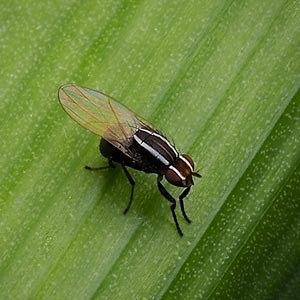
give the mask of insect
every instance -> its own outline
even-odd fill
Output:
[[[170,207],[175,225],[180,236],[184,235],[179,225],[175,211],[176,205],[176,200],[167,190],[161,182],[164,176],[169,183],[176,186],[185,188],[179,197],[179,202],[182,214],[187,223],[192,223],[185,212],[184,203],[184,198],[188,195],[193,184],[193,176],[198,177],[202,176],[194,170],[194,163],[191,157],[186,154],[180,154],[170,142],[151,124],[115,100],[101,92],[97,91],[91,89],[70,84],[60,87],[59,92],[59,100],[63,108],[69,116],[81,125],[101,137],[99,148],[102,155],[108,159],[108,166],[94,168],[86,166],[86,169],[93,170],[99,170],[109,168],[114,168],[116,163],[120,164],[131,186],[131,190],[130,199],[124,213],[125,215],[130,208],[133,201],[135,182],[126,167],[128,167],[148,173],[155,173],[158,175],[157,180],[157,187],[161,194],[171,203]]]

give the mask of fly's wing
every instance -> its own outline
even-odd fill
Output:
[[[102,137],[126,154],[127,150],[126,146],[133,135],[141,126],[146,127],[153,128],[152,125],[118,102],[105,94],[91,89],[74,85],[64,85],[59,90],[59,100],[62,106],[71,118],[84,127],[96,134]]]

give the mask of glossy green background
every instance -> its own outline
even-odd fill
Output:
[[[299,1],[109,1],[57,1],[47,2],[29,1],[7,2],[0,4],[0,138],[0,299],[296,299],[300,292],[300,10]],[[128,201],[130,188],[120,168],[97,174],[86,172],[83,165],[102,165],[106,163],[98,154],[98,138],[76,124],[62,111],[57,99],[58,86],[67,83],[74,83],[104,91],[163,129],[180,151],[190,153],[203,177],[195,185],[186,202],[186,211],[194,222],[189,226],[179,217],[185,236],[181,239],[175,230],[168,204],[157,191],[155,176],[131,171],[137,183],[134,204],[127,216],[121,214]],[[175,196],[181,190],[168,186]]]

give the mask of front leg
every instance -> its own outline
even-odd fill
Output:
[[[175,211],[176,205],[176,201],[170,194],[162,184],[160,181],[161,181],[163,177],[160,174],[157,179],[157,182],[158,188],[160,192],[168,201],[172,203],[170,207],[175,225],[176,225],[177,230],[180,236],[183,236],[183,234],[178,222],[177,217]]]
[[[190,188],[190,186],[186,188],[179,197],[180,206],[181,208],[182,214],[187,222],[190,223],[191,223],[191,221],[188,217],[185,212],[184,203],[183,199],[187,196],[190,191],[191,186]]]

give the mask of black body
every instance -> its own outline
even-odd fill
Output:
[[[169,168],[159,160],[152,155],[146,150],[137,143],[134,138],[129,139],[127,147],[128,151],[127,155],[107,141],[103,137],[100,141],[100,147],[99,145],[100,153],[104,156],[113,161],[135,169],[143,171],[146,173],[154,173],[164,175]],[[172,152],[162,140],[155,136],[146,133],[139,130],[134,134],[140,137],[143,141],[147,141],[148,144],[168,160],[169,164],[173,164],[178,157]]]

